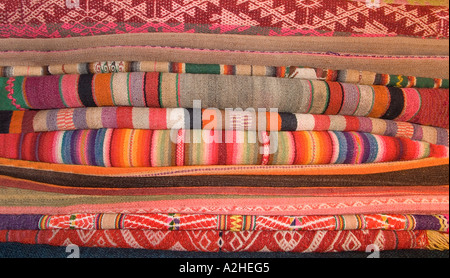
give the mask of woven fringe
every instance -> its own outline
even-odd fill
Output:
[[[430,250],[438,250],[440,251],[449,250],[449,234],[443,233],[436,231],[427,230],[427,234],[428,240],[428,244],[427,248]]]

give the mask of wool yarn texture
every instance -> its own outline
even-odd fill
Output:
[[[449,89],[420,89],[362,85],[334,82],[258,77],[160,73],[118,73],[114,74],[96,74],[0,78],[0,86],[3,98],[0,106],[0,110],[43,109],[112,106],[127,106],[161,108],[174,108],[178,107],[195,108],[198,101],[198,108],[209,108],[226,109],[241,108],[266,109],[275,108],[280,112],[362,116],[403,121],[439,127],[448,128]],[[47,98],[40,98],[45,90]]]
[[[181,63],[150,61],[137,61],[133,62],[121,61],[104,61],[102,62],[84,63],[41,66],[22,66],[0,67],[0,76],[8,77],[19,76],[39,76],[43,75],[84,74],[110,73],[127,72],[151,72],[174,73],[208,74],[229,75],[258,76],[263,76],[285,78],[296,78],[308,80],[318,80],[357,84],[364,85],[379,85],[404,88],[449,88],[449,79],[427,78],[411,76],[394,75],[354,70],[338,70],[313,68],[298,66],[275,67],[271,66],[243,65],[196,64],[190,63]]]
[[[264,132],[236,131],[158,130],[116,129],[101,129],[97,130],[84,130],[18,134],[0,134],[0,157],[54,163],[89,165],[108,167],[126,167],[204,165],[278,165],[329,164],[347,164],[381,162],[420,159],[428,157],[448,157],[448,147],[402,138],[374,135],[368,133],[348,132],[328,132],[314,131],[282,132],[272,133]]]

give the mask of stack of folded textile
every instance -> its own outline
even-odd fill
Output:
[[[365,252],[395,250],[433,250],[440,252],[449,249],[449,40],[449,1],[278,0],[102,1],[98,0],[38,1],[25,2],[0,0],[0,208],[0,247],[9,243],[36,245],[67,246],[210,252],[285,252],[296,253]]]

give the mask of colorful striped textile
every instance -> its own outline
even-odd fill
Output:
[[[82,129],[99,129],[104,128],[166,130],[182,128],[187,129],[222,130],[295,131],[355,131],[395,137],[405,137],[413,140],[426,142],[439,145],[449,146],[449,130],[441,128],[420,125],[404,122],[365,117],[333,115],[300,114],[250,111],[205,109],[163,108],[119,107],[92,107],[88,108],[57,109],[51,110],[0,111],[0,133],[22,133],[56,131],[64,131]]]
[[[448,250],[449,235],[433,231],[385,231],[381,230],[329,231],[242,231],[238,232],[205,230],[199,231],[109,230],[96,230],[92,231],[59,229],[61,230],[0,230],[0,242],[15,242],[31,244],[44,244],[56,246],[66,246],[69,242],[80,247],[105,247],[183,251],[222,252],[317,252],[330,252],[359,251],[365,252],[369,244],[380,251],[387,250],[416,249]]]
[[[160,108],[215,108],[219,109],[254,108],[276,109],[280,112],[361,116],[402,121],[445,128],[449,126],[449,89],[398,88],[382,86],[373,86],[324,81],[259,77],[162,73],[106,73],[104,74],[68,75],[0,78],[0,110],[43,109],[109,106],[126,106]],[[42,99],[42,92],[46,92],[46,97]]]
[[[337,70],[312,68],[297,66],[278,67],[270,66],[242,65],[195,64],[189,63],[162,62],[156,61],[136,61],[132,62],[124,61],[105,61],[101,62],[55,65],[43,66],[22,66],[0,67],[0,76],[10,77],[15,76],[37,76],[49,74],[55,75],[72,74],[90,74],[107,73],[130,72],[151,72],[174,73],[208,74],[229,75],[260,76],[264,76],[284,78],[298,78],[308,80],[318,80],[367,85],[378,85],[405,88],[449,88],[449,79],[427,78],[408,76],[383,74],[364,71],[352,70]]]
[[[198,165],[305,165],[328,164],[350,164],[412,160],[430,157],[449,157],[449,147],[403,138],[375,135],[368,133],[324,131],[268,132],[245,131],[181,130],[98,129],[93,130],[59,131],[38,133],[0,134],[0,157],[14,159],[64,164],[89,165],[108,167],[152,167]]]
[[[35,230],[58,229],[107,230],[113,229],[140,230],[210,230],[233,231],[321,231],[358,230],[393,230],[400,231],[423,230],[431,230],[449,233],[449,215],[387,215],[383,214],[371,215],[341,215],[319,216],[273,216],[237,215],[180,214],[108,214],[100,213],[94,214],[80,213],[67,215],[42,215],[36,214],[0,215],[0,230]]]
[[[126,249],[157,250],[161,252],[184,251],[183,257],[191,252],[218,253],[236,252],[235,258],[279,252],[298,257],[314,253],[356,252],[365,257],[383,257],[383,251],[417,250],[449,253],[450,149],[449,0],[253,0],[221,1],[217,0],[71,1],[50,0],[16,1],[0,0],[0,246],[34,245],[35,256],[43,255],[37,247],[62,248],[69,245],[85,248],[116,248],[123,257]]]
[[[401,5],[381,3],[377,9],[364,2],[350,2],[346,0],[316,0],[312,3],[292,0],[286,0],[281,2],[263,1],[215,1],[211,0],[203,1],[197,0],[186,2],[175,1],[117,2],[105,2],[98,0],[86,2],[77,0],[72,2],[62,3],[58,0],[9,3],[1,9],[6,15],[0,25],[0,38],[44,38],[85,37],[111,34],[164,32],[165,33],[203,33],[278,36],[363,36],[367,37],[380,36],[409,36],[429,38],[448,38],[448,7],[417,5]]]

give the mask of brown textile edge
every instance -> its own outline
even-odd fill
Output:
[[[441,39],[423,39],[419,38],[387,37],[315,37],[311,36],[305,37],[279,37],[225,34],[200,34],[178,33],[150,33],[146,34],[120,34],[85,37],[49,39],[1,39],[0,51],[38,50],[43,51],[81,49],[96,47],[121,45],[126,46],[157,46],[212,49],[234,50],[269,51],[307,51],[324,52],[331,51],[335,52],[358,53],[386,55],[418,55],[449,56],[449,40]]]
[[[449,165],[442,165],[409,170],[404,170],[385,173],[361,175],[336,175],[312,176],[308,175],[280,176],[256,176],[234,175],[186,176],[146,177],[112,177],[104,176],[84,175],[69,173],[61,173],[49,171],[0,166],[0,175],[29,180],[46,184],[70,187],[89,188],[140,188],[163,187],[214,187],[225,186],[248,187],[343,187],[374,186],[432,186],[447,185],[449,181]]]

